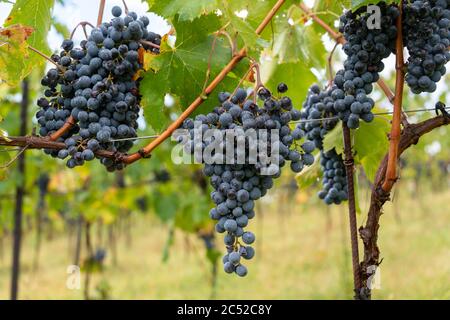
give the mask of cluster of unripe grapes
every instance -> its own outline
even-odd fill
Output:
[[[116,152],[126,153],[133,145],[132,139],[137,136],[140,97],[138,88],[139,84],[136,74],[143,66],[139,58],[140,50],[150,50],[157,54],[157,48],[150,46],[148,42],[160,44],[161,37],[147,30],[149,19],[145,16],[138,18],[136,13],[132,12],[121,18],[122,10],[117,6],[112,9],[113,19],[93,29],[87,40],[80,41],[80,47],[75,47],[73,41],[69,39],[63,41],[61,53],[51,56],[57,67],[49,70],[41,82],[46,88],[45,97],[38,100],[39,110],[36,115],[40,127],[39,134],[45,137],[55,132],[63,126],[71,115],[77,124],[56,141],[65,142],[66,148],[59,150],[46,150],[50,155],[63,159],[69,158],[66,165],[70,168],[81,165],[96,158],[95,152],[101,149]],[[102,158],[101,162],[110,171],[122,169],[124,165],[108,158]],[[143,39],[146,43],[142,44]]]
[[[437,87],[436,85],[446,73],[446,69],[445,65],[450,59],[450,54],[448,50],[450,43],[450,0],[415,0],[404,4],[404,13],[403,24],[405,44],[409,53],[406,81],[413,93],[419,94],[423,92],[434,92]]]
[[[196,149],[202,152],[215,142],[215,137],[201,141],[195,141],[195,129],[205,133],[209,129],[217,129],[223,133],[232,131],[235,136],[232,141],[233,160],[229,163],[218,160],[224,159],[229,147],[224,139],[212,153],[216,160],[209,164],[205,161],[203,172],[208,177],[214,190],[210,195],[216,205],[210,212],[210,217],[217,222],[215,228],[218,233],[225,233],[224,242],[227,252],[223,259],[225,272],[245,276],[248,269],[242,264],[242,260],[253,258],[255,251],[251,245],[255,240],[255,235],[245,230],[249,222],[255,215],[255,202],[266,194],[273,186],[274,180],[281,175],[281,168],[290,163],[291,169],[295,172],[300,172],[304,167],[314,164],[314,143],[310,141],[299,143],[306,133],[300,128],[291,129],[290,122],[300,120],[301,115],[299,111],[294,109],[290,98],[286,96],[280,97],[275,97],[265,88],[261,88],[257,93],[260,103],[247,94],[246,90],[239,88],[232,94],[224,92],[219,94],[220,105],[210,113],[186,120],[182,127],[189,132],[187,141],[183,141],[185,149],[196,157]],[[258,138],[267,141],[267,149],[257,149],[257,158],[252,160],[252,149],[259,143],[245,137],[253,129]],[[280,95],[288,90],[286,84],[280,84],[277,89]],[[245,142],[240,147],[239,140],[243,138]],[[268,163],[266,158],[273,158],[276,160]],[[272,130],[276,130],[277,135],[273,135]]]

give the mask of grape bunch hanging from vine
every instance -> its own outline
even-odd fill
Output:
[[[377,2],[379,27],[369,24],[374,15],[369,11],[368,3],[343,13],[339,20],[339,34],[302,3],[294,6],[303,12],[305,21],[310,19],[322,26],[343,50],[346,56],[342,69],[333,74],[329,65],[330,76],[326,85],[313,85],[301,95],[306,97],[303,103],[285,95],[290,82],[301,81],[302,74],[295,79],[283,79],[273,95],[261,78],[260,65],[244,37],[237,32],[233,36],[226,30],[234,25],[231,20],[209,36],[210,53],[207,60],[206,80],[201,92],[185,110],[148,144],[134,153],[128,154],[138,137],[138,122],[144,90],[150,90],[146,81],[159,72],[165,55],[175,55],[177,48],[167,49],[170,34],[182,38],[184,30],[178,29],[163,37],[148,30],[149,19],[126,9],[124,18],[120,7],[113,7],[111,22],[101,22],[95,27],[85,22],[80,24],[86,32],[86,25],[93,28],[77,48],[71,38],[63,41],[61,52],[48,58],[55,66],[47,72],[41,83],[45,88],[44,95],[37,103],[39,110],[36,115],[40,136],[1,137],[0,144],[42,149],[51,156],[67,160],[67,167],[72,168],[98,158],[108,171],[120,170],[141,159],[150,157],[153,151],[179,128],[187,129],[192,138],[195,134],[195,122],[199,122],[201,131],[212,129],[248,132],[252,130],[278,130],[279,141],[270,147],[279,151],[276,169],[266,176],[259,171],[265,166],[261,162],[251,163],[245,153],[252,147],[248,142],[242,150],[234,143],[232,151],[244,153],[244,163],[204,163],[203,173],[210,178],[212,189],[211,198],[215,205],[209,213],[219,234],[225,233],[224,242],[227,252],[223,258],[224,271],[246,277],[247,271],[242,259],[252,259],[256,252],[251,245],[256,241],[255,233],[243,230],[256,215],[255,202],[265,195],[282,173],[280,169],[288,164],[292,172],[300,174],[318,162],[322,172],[322,190],[317,194],[328,206],[348,201],[351,232],[355,293],[358,298],[370,298],[370,290],[363,282],[370,276],[367,266],[379,264],[379,252],[376,241],[380,213],[398,177],[397,164],[400,154],[425,134],[435,128],[448,124],[448,114],[441,108],[442,115],[417,124],[410,124],[402,105],[405,81],[414,94],[435,91],[440,80],[446,73],[446,64],[450,59],[450,2],[446,0],[417,0],[410,2]],[[354,182],[354,153],[352,147],[352,132],[376,119],[375,102],[371,96],[376,82],[394,106],[390,137],[389,151],[380,164],[374,183],[367,225],[359,230],[365,247],[364,260],[359,261]],[[210,82],[218,39],[222,35],[228,43],[233,56]],[[383,61],[394,53],[396,57],[396,85],[394,94],[380,76],[385,67]],[[286,1],[277,0],[253,33],[260,37]],[[343,151],[325,146],[325,139],[342,125]],[[226,87],[238,73],[229,76],[244,59],[251,65],[237,85]],[[189,118],[213,93],[217,93],[219,102],[215,108]],[[197,147],[202,151],[208,147],[208,141],[197,146],[193,140],[184,144],[186,151],[193,153]],[[154,60],[157,55],[161,60],[148,68],[145,59]],[[405,47],[410,54],[406,63],[403,54]],[[173,13],[173,19],[181,21],[181,14]],[[243,85],[254,85],[248,91]],[[46,56],[30,46],[30,50]],[[272,150],[263,156],[272,156]],[[219,93],[217,87],[225,90]]]

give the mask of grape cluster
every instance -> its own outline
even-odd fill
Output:
[[[52,56],[53,61],[57,64],[57,68],[50,69],[40,83],[47,87],[44,98],[40,98],[37,103],[40,108],[36,115],[40,127],[39,135],[46,136],[60,129],[71,115],[77,123],[71,130],[57,140],[66,144],[66,149],[56,150],[45,150],[49,155],[63,159],[69,158],[66,165],[71,169],[95,158],[95,152],[101,149],[116,152],[126,153],[133,145],[131,139],[137,136],[140,96],[138,91],[139,81],[136,76],[142,65],[139,58],[139,52],[142,48],[158,54],[158,49],[150,46],[149,42],[159,44],[162,37],[146,30],[150,20],[145,16],[138,18],[136,13],[132,12],[121,18],[122,9],[116,6],[112,10],[114,18],[109,22],[105,22],[92,30],[87,40],[81,41],[79,48],[75,48],[72,39],[63,40],[61,52]],[[101,162],[110,171],[123,168],[123,163],[116,163],[111,159],[102,157]]]
[[[323,172],[323,178],[322,182],[323,188],[318,194],[320,199],[324,200],[327,205],[335,204],[339,204],[348,198],[346,174],[342,158],[334,149],[324,153],[323,146],[323,140],[326,134],[335,128],[339,121],[337,114],[334,109],[334,100],[331,96],[337,87],[334,85],[327,89],[323,90],[315,84],[309,88],[307,97],[304,103],[301,113],[301,118],[302,122],[298,124],[298,127],[305,132],[305,137],[310,141],[314,142],[315,147],[321,151],[321,168]]]
[[[380,29],[373,29],[368,27],[368,19],[372,16],[367,11],[367,7],[362,7],[355,11],[348,11],[340,17],[340,31],[347,41],[342,48],[347,56],[343,70],[338,71],[334,80],[335,88],[331,93],[331,97],[335,100],[334,108],[338,116],[352,129],[358,128],[360,119],[366,122],[371,122],[374,117],[371,111],[375,103],[368,95],[373,91],[373,85],[379,78],[379,73],[385,68],[382,60],[395,51],[395,42],[397,34],[395,23],[396,19],[399,15],[399,9],[395,6],[381,2],[377,4],[381,11]]]
[[[199,115],[193,119],[187,119],[181,126],[189,131],[189,139],[185,141],[184,148],[196,157],[196,149],[204,151],[214,140],[195,141],[195,129],[205,133],[208,129],[219,129],[222,134],[231,130],[234,134],[233,143],[234,160],[224,163],[219,160],[227,153],[227,142],[220,143],[213,156],[218,158],[210,164],[202,160],[205,164],[203,170],[204,174],[210,178],[210,183],[215,190],[210,195],[216,206],[210,211],[210,217],[217,222],[215,228],[218,233],[225,233],[224,242],[228,252],[223,259],[225,272],[243,276],[247,275],[247,269],[241,262],[253,258],[255,251],[251,245],[255,242],[255,235],[251,232],[243,230],[255,215],[255,201],[264,196],[273,185],[275,179],[280,176],[282,168],[289,162],[291,169],[295,172],[300,172],[304,166],[312,165],[314,161],[314,143],[310,141],[300,144],[299,140],[304,137],[304,132],[300,128],[290,129],[289,122],[300,120],[300,112],[294,109],[290,98],[286,96],[279,98],[275,97],[265,88],[261,88],[258,92],[258,97],[263,103],[259,106],[257,101],[248,96],[246,90],[240,88],[233,94],[223,92],[219,94],[220,105],[206,115]],[[258,138],[269,142],[266,150],[258,150],[257,159],[252,159],[251,150],[256,144],[245,138],[245,146],[239,147],[239,140],[253,129]],[[278,89],[279,94],[286,92],[288,87],[284,84],[279,84]],[[268,164],[265,159],[273,156],[277,159],[278,165],[274,163]],[[277,131],[279,139],[272,139],[272,129]],[[263,173],[262,169],[268,170]]]
[[[415,94],[419,94],[423,92],[434,92],[437,87],[436,85],[445,74],[446,70],[445,64],[450,60],[450,54],[447,49],[450,45],[450,1],[446,0],[414,0],[404,4],[404,15],[403,24],[405,44],[409,52],[408,65],[406,79],[407,84]]]
[[[348,200],[348,188],[345,167],[343,161],[342,156],[333,149],[327,152],[321,151],[321,159],[320,163],[323,172],[323,176],[322,180],[323,188],[318,194],[319,198],[323,200],[328,205],[335,204],[339,204],[343,201]]]
[[[303,104],[303,107],[301,111],[301,123],[299,123],[297,127],[305,132],[305,137],[310,141],[314,142],[316,148],[322,150],[323,146],[323,140],[326,134],[330,131],[337,125],[339,121],[336,117],[336,113],[334,109],[334,99],[332,98],[332,94],[336,89],[336,85],[326,90],[322,90],[316,83],[309,88],[306,100]]]

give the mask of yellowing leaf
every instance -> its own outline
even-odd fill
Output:
[[[33,31],[33,28],[21,25],[14,25],[0,30],[0,79],[10,85],[15,85],[21,79],[26,76],[29,71],[26,70],[26,61],[30,53],[28,50],[26,41]],[[17,57],[23,57],[23,59],[17,59]]]
[[[47,35],[52,23],[51,12],[54,4],[54,0],[17,0],[14,5],[5,23],[5,27],[9,27],[19,25],[28,26],[34,30],[27,40],[27,43],[31,46],[46,54],[51,54],[47,44]],[[1,72],[0,76],[7,78],[5,80],[11,85],[16,85],[35,68],[43,64],[45,61],[42,57],[34,53],[13,52],[3,52],[0,64],[0,70],[6,61],[8,70]]]
[[[165,18],[170,19],[178,15],[180,21],[184,21],[188,20],[191,21],[198,17],[214,12],[218,7],[218,0],[196,0],[192,1],[178,0],[148,0],[150,11],[157,13]]]

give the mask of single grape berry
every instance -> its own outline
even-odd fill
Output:
[[[287,85],[284,83],[280,83],[279,85],[278,83],[277,90],[280,93],[285,93],[288,89]]]

